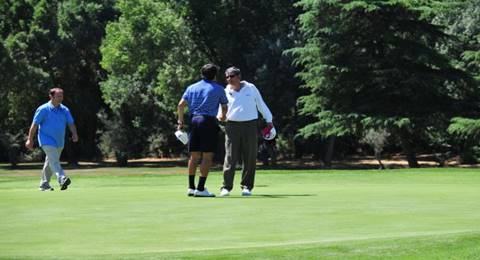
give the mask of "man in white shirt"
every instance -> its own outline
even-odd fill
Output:
[[[226,152],[223,169],[224,175],[224,181],[221,190],[220,196],[228,196],[233,187],[233,183],[236,164],[241,158],[243,162],[242,177],[241,182],[242,196],[250,196],[254,186],[258,141],[257,137],[258,129],[258,110],[266,121],[269,128],[273,128],[272,115],[269,109],[266,105],[260,93],[254,84],[241,80],[241,70],[235,67],[230,67],[225,72],[226,79],[228,84],[225,89],[226,94],[228,101],[228,111],[226,115],[226,120],[225,131],[226,135],[225,148]]]

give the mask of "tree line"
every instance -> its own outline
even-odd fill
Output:
[[[405,153],[411,167],[417,167],[417,153],[435,153],[440,161],[457,154],[463,163],[474,163],[480,156],[480,0],[449,1],[417,0],[377,0],[373,1],[335,0],[287,0],[283,1],[245,0],[48,0],[5,0],[0,3],[0,131],[0,159],[14,164],[20,160],[34,160],[41,156],[39,151],[29,153],[22,146],[36,106],[46,102],[48,89],[55,86],[65,89],[65,103],[71,110],[78,126],[80,141],[74,145],[67,141],[65,157],[72,163],[79,159],[96,160],[114,156],[119,163],[125,165],[128,159],[149,156],[170,157],[185,152],[183,147],[174,137],[176,105],[186,86],[199,79],[199,67],[208,62],[216,63],[224,69],[232,65],[240,67],[244,78],[256,84],[274,114],[274,121],[279,133],[276,146],[284,157],[311,155],[328,165],[332,159],[372,149],[380,157],[380,151]],[[218,82],[224,82],[224,75],[218,75]]]

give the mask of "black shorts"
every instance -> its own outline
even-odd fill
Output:
[[[189,140],[189,152],[216,152],[218,144],[218,137],[219,127],[216,118],[211,116],[201,115],[194,115],[191,120]]]

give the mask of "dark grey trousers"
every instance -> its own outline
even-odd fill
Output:
[[[225,156],[223,169],[224,177],[223,189],[224,188],[232,191],[236,165],[239,161],[243,161],[242,179],[240,183],[242,188],[247,188],[251,190],[254,186],[256,163],[258,144],[257,130],[258,132],[257,120],[250,120],[252,121],[240,122],[234,122],[230,121],[226,122],[225,131],[226,135],[225,146]]]

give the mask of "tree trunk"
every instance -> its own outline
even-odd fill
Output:
[[[77,158],[75,149],[76,143],[72,142],[73,141],[68,141],[65,146],[65,150],[67,157],[68,164],[71,166],[78,166],[78,160]]]
[[[379,164],[379,169],[383,170],[384,168],[385,170],[385,167],[383,163],[381,161],[381,152],[379,151],[375,151],[375,157],[377,160]]]
[[[10,167],[13,169],[17,168],[18,162],[18,157],[20,149],[16,147],[10,147],[8,154],[9,160],[9,161],[11,165]]]
[[[402,147],[410,168],[419,168],[420,166],[416,158],[416,153],[413,145],[408,137],[402,136],[401,139]]]
[[[334,146],[336,138],[335,136],[329,136],[327,139],[327,145],[325,155],[323,161],[326,167],[331,167],[331,163],[333,156],[334,150]]]
[[[115,154],[117,165],[120,167],[126,167],[128,164],[128,156],[126,152],[116,151]]]

